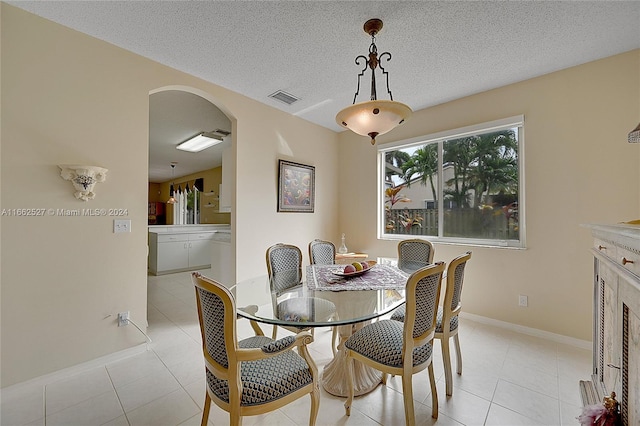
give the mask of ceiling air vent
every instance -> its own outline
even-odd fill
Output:
[[[225,130],[219,129],[215,129],[212,133],[216,135],[224,137],[230,135],[230,132]]]
[[[279,90],[268,96],[274,99],[278,100],[289,105],[290,105],[296,102],[301,99],[292,95],[281,90]]]

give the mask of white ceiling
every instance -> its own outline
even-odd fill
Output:
[[[389,51],[393,57],[386,65],[394,98],[416,110],[640,47],[640,1],[252,1],[6,1],[15,6],[232,90],[335,131],[343,130],[335,123],[335,113],[352,103],[360,68],[354,62],[356,56],[367,54],[371,38],[361,29],[369,18],[381,18],[385,26],[375,39],[379,52]],[[301,98],[298,102],[288,105],[267,97],[279,89]],[[364,79],[359,101],[368,99],[368,82]],[[378,87],[378,99],[386,99],[386,90]]]

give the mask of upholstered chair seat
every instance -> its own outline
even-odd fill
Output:
[[[386,366],[401,368],[403,364],[403,341],[402,336],[403,326],[400,322],[392,320],[381,320],[361,329],[348,339],[345,345],[348,349],[355,351],[368,358]],[[432,342],[430,341],[424,345],[413,348],[413,365],[414,367],[429,361],[432,354]]]
[[[313,377],[310,372],[308,364],[302,358],[292,351],[287,351],[277,356],[258,360],[241,362],[240,379],[242,386],[242,393],[240,401],[241,406],[259,405],[278,400],[303,387],[313,383]],[[276,348],[288,347],[295,341],[292,335],[276,341],[264,336],[255,336],[238,342],[239,348],[259,348],[266,353],[272,352]],[[229,402],[229,390],[228,381],[220,379],[207,370],[207,384],[213,393],[222,401]]]
[[[309,354],[307,347],[313,340],[312,334],[305,332],[275,340],[264,336],[258,326],[253,328],[259,335],[238,341],[236,329],[237,313],[234,297],[228,289],[219,283],[194,272],[192,276],[195,288],[205,367],[206,392],[201,425],[207,426],[211,401],[230,414],[229,424],[235,426],[241,425],[243,416],[263,414],[280,408],[307,394],[311,396],[310,426],[315,425],[319,408],[320,397],[317,367]]]
[[[442,353],[445,372],[446,394],[451,397],[453,390],[453,380],[450,351],[449,343],[449,339],[453,337],[456,352],[457,366],[457,374],[462,375],[462,356],[458,334],[459,328],[459,315],[462,306],[461,299],[464,277],[464,273],[467,261],[471,258],[471,252],[467,252],[452,260],[447,269],[447,273],[445,295],[443,305],[438,307],[436,328],[434,338],[440,340],[442,348]],[[396,309],[391,316],[391,320],[405,322],[405,307],[403,306]],[[448,322],[450,327],[442,326]]]
[[[445,267],[444,263],[439,262],[415,271],[408,279],[405,288],[406,308],[405,321],[382,320],[366,325],[351,336],[344,342],[348,376],[348,397],[345,403],[346,414],[349,416],[354,397],[354,361],[383,372],[382,382],[386,383],[387,374],[402,376],[402,390],[406,425],[411,426],[415,425],[412,378],[414,374],[427,369],[431,388],[432,418],[438,419],[438,403],[435,377],[433,367],[432,344],[435,331],[436,317],[442,277]]]

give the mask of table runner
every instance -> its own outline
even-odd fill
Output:
[[[334,274],[333,272],[343,272],[345,265],[311,265],[307,266],[306,275],[306,283],[309,289],[319,291],[369,290],[390,289],[404,289],[409,275],[403,272],[396,267],[390,265],[376,264],[367,272],[359,276],[346,278]]]

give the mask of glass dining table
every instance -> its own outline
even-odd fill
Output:
[[[363,272],[344,274],[344,265],[309,265],[302,271],[288,271],[270,276],[264,275],[239,282],[230,289],[235,297],[238,315],[256,322],[276,326],[303,328],[328,327],[339,327],[339,343],[333,359],[325,365],[322,375],[322,384],[325,390],[333,395],[347,397],[348,391],[346,357],[344,343],[352,334],[371,321],[392,311],[405,302],[405,285],[409,275],[397,268],[395,259],[379,258],[376,264]],[[382,373],[356,362],[354,366],[354,385],[355,395],[364,395],[381,383]]]

